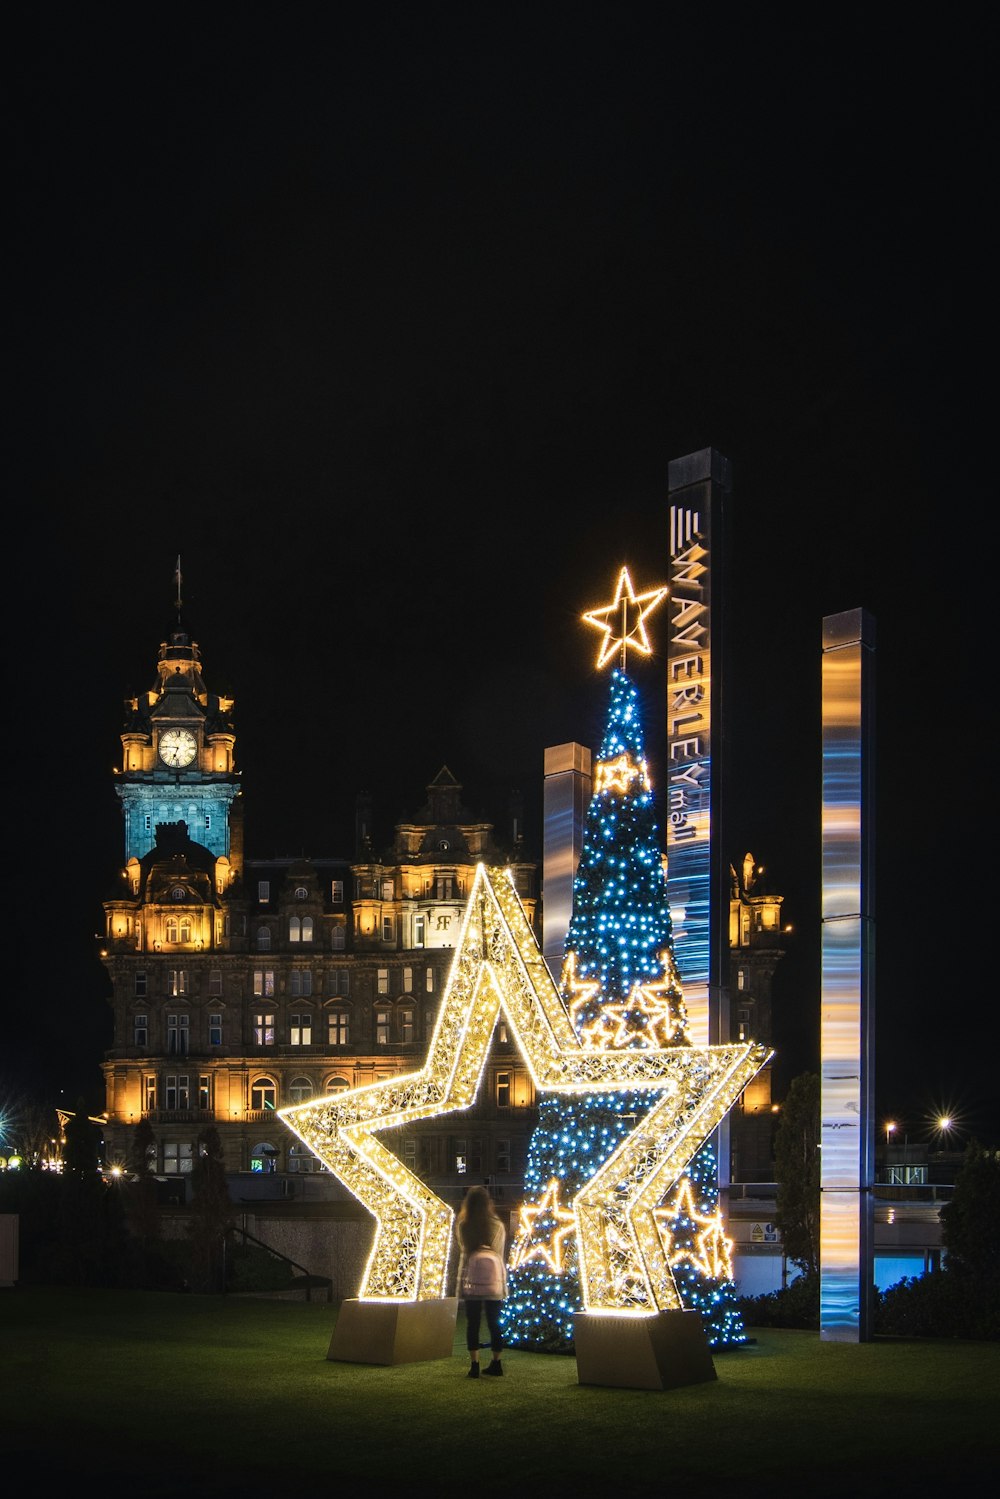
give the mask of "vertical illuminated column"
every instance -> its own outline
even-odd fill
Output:
[[[874,1039],[874,621],[861,609],[823,619],[822,699],[821,1156],[821,1247],[820,1330],[823,1341],[869,1342],[873,1332]]]
[[[592,792],[592,755],[590,750],[576,742],[546,748],[544,756],[543,812],[543,956],[554,982],[560,982],[565,941],[572,913],[574,880],[582,846],[584,823]]]
[[[724,784],[723,648],[728,546],[725,523],[731,492],[730,464],[716,449],[706,449],[670,462],[668,471],[670,529],[669,614],[666,701],[667,729],[667,881],[675,954],[684,992],[692,1045],[724,1044],[729,1038],[727,982],[728,972],[729,860],[725,852],[722,796]],[[719,1185],[730,1181],[728,1118],[717,1132]]]
[[[670,462],[668,470],[670,517],[669,630],[667,652],[667,871],[675,954],[684,990],[691,1042],[698,1046],[728,1041],[721,998],[728,967],[729,865],[723,849],[722,789],[723,678],[721,655],[725,578],[724,517],[731,491],[729,462],[712,448]]]

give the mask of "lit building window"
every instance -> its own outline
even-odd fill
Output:
[[[326,1081],[325,1090],[325,1095],[333,1095],[348,1091],[351,1086],[350,1082],[342,1076],[336,1075]]]
[[[389,993],[389,970],[386,968],[379,968],[377,974],[377,993],[384,995]]]
[[[199,1079],[199,1109],[206,1111],[211,1111],[214,1105],[213,1094],[213,1074],[200,1074]]]
[[[182,996],[188,992],[188,976],[186,970],[171,969],[168,976],[168,993],[173,996]]]
[[[387,942],[393,940],[394,936],[394,918],[390,915],[383,915],[382,920],[382,940]]]
[[[467,1142],[463,1139],[452,1139],[452,1150],[453,1168],[459,1174],[466,1174],[468,1167]]]
[[[501,1108],[509,1108],[511,1104],[511,1073],[507,1071],[501,1071],[496,1074],[496,1098],[497,1106]]]
[[[328,1012],[328,1043],[332,1046],[345,1046],[349,1044],[350,1034],[349,1013],[343,1010],[336,1010]]]
[[[421,948],[425,946],[426,921],[424,915],[416,915],[414,922],[414,947]]]
[[[273,970],[254,970],[253,992],[255,996],[264,997],[273,996],[275,990]]]
[[[344,880],[336,879],[331,882],[331,900],[333,904],[342,904],[344,899]]]
[[[163,1144],[163,1171],[164,1175],[181,1174],[190,1174],[192,1170],[194,1149],[191,1142],[168,1142]]]
[[[188,1014],[176,1014],[172,1013],[167,1015],[167,1053],[173,1055],[187,1055],[189,1048],[189,1032],[190,1018]]]
[[[425,988],[427,993],[434,993],[434,968],[429,966],[425,972]]]
[[[312,1014],[307,1012],[293,1013],[290,1017],[290,1029],[289,1036],[290,1044],[294,1046],[302,1045],[307,1046],[312,1044]]]
[[[156,1111],[157,1107],[157,1075],[151,1073],[143,1076],[143,1111],[148,1114]]]
[[[379,1007],[375,1012],[375,1041],[378,1046],[389,1046],[391,1034],[389,1009]]]
[[[273,1013],[257,1012],[254,1016],[253,1027],[254,1043],[258,1046],[273,1046],[275,1041],[275,1017]]]
[[[299,917],[294,916],[289,919],[289,941],[293,943],[299,943],[301,936],[301,922]]]
[[[314,924],[312,916],[306,916],[301,919],[302,942],[313,942],[313,937]]]
[[[412,1043],[415,1039],[415,1011],[410,1008],[400,1009],[400,1039],[402,1043]]]
[[[402,991],[407,994],[412,993],[413,983],[413,971],[411,967],[404,967],[402,973]]]

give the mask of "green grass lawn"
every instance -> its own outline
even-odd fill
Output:
[[[714,1356],[717,1380],[665,1392],[581,1386],[574,1358],[507,1350],[501,1380],[469,1381],[460,1313],[452,1359],[389,1367],[336,1363],[326,1358],[338,1308],[329,1303],[143,1292],[14,1287],[0,1290],[0,1405],[4,1458],[28,1464],[24,1483],[98,1481],[105,1496],[126,1489],[143,1499],[182,1495],[289,1494],[304,1487],[364,1483],[377,1494],[396,1488],[441,1494],[592,1493],[620,1483],[639,1496],[721,1481],[735,1495],[887,1495],[904,1484],[920,1496],[948,1483],[987,1480],[1000,1454],[1000,1346],[994,1343],[884,1339],[865,1344],[828,1343],[812,1332],[752,1328],[750,1346]]]

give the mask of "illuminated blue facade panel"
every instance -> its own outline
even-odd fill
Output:
[[[872,1335],[874,1272],[873,1238],[874,1134],[873,1122],[874,954],[873,901],[873,778],[872,707],[874,691],[873,626],[861,610],[824,619],[822,678],[822,902],[821,979],[821,1258],[820,1316],[821,1338],[837,1341],[867,1341]]]

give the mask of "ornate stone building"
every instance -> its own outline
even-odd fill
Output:
[[[398,824],[391,849],[375,852],[366,802],[357,804],[355,858],[251,859],[243,847],[243,795],[235,762],[233,702],[206,689],[198,645],[179,626],[160,647],[156,680],[150,691],[128,702],[116,788],[124,814],[124,858],[119,889],[105,904],[106,928],[101,955],[113,985],[114,1045],[103,1063],[106,1086],[105,1158],[109,1164],[132,1165],[139,1124],[156,1174],[181,1179],[190,1172],[201,1129],[218,1129],[229,1172],[281,1173],[292,1196],[320,1166],[275,1117],[278,1108],[420,1068],[446,980],[476,864],[508,865],[530,922],[538,911],[538,863],[526,856],[522,826],[513,815],[508,843],[499,845],[492,824],[472,819],[461,803],[462,788],[446,766],[437,771],[415,820]],[[458,1120],[429,1121],[392,1145],[441,1195],[458,1199],[467,1182],[489,1179],[501,1197],[522,1179],[535,1102],[530,1076],[500,1024],[474,1109]]]

